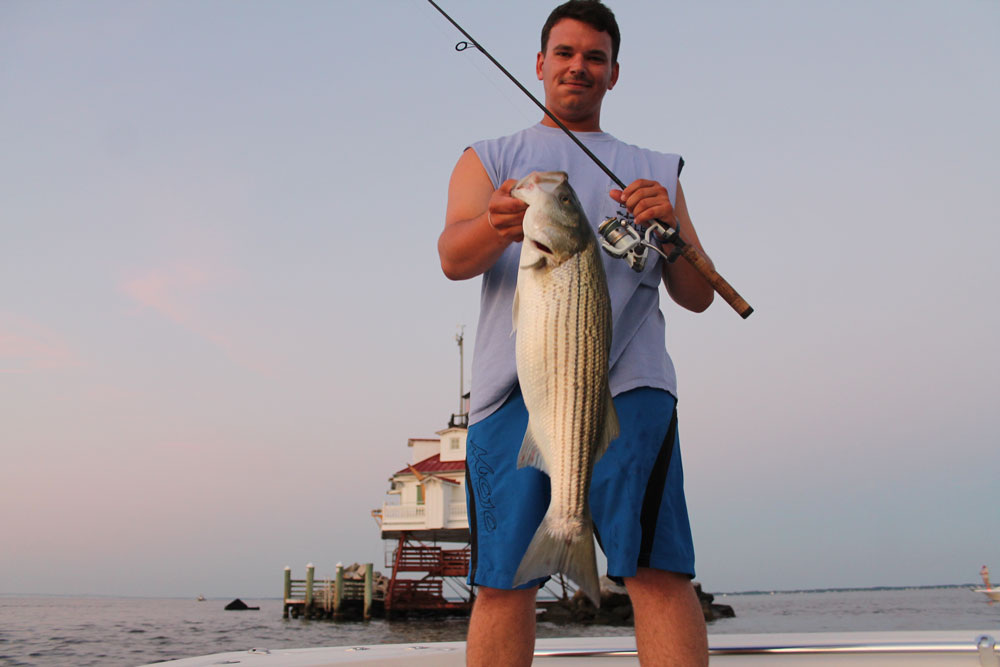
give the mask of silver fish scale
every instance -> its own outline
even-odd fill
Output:
[[[551,499],[548,515],[557,521],[553,528],[564,528],[566,538],[580,533],[587,515],[586,500],[597,441],[603,432],[611,329],[610,303],[603,269],[595,241],[581,252],[553,268],[521,270],[529,275],[519,277],[517,349],[518,373],[533,433],[547,467],[551,483]]]

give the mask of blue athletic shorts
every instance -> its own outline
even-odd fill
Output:
[[[590,504],[598,541],[608,559],[607,575],[615,580],[636,575],[637,567],[647,567],[694,576],[694,551],[683,488],[683,473],[676,422],[676,399],[667,391],[640,387],[613,398],[622,431],[595,465],[590,494]],[[469,427],[467,442],[467,500],[472,550],[468,584],[511,590],[517,567],[549,504],[549,476],[533,467],[517,469],[517,458],[527,426],[528,417],[519,388],[495,413]],[[544,578],[518,587],[527,588],[544,583]]]

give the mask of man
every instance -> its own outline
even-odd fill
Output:
[[[536,581],[514,590],[512,577],[548,503],[548,477],[533,468],[516,469],[516,460],[528,419],[517,385],[511,315],[525,204],[509,195],[516,180],[534,170],[566,170],[593,226],[612,215],[630,214],[639,227],[654,219],[677,225],[685,241],[702,251],[677,179],[682,163],[680,157],[629,146],[600,130],[602,99],[618,80],[619,31],[613,13],[598,0],[572,0],[554,9],[542,30],[542,50],[537,54],[536,72],[544,87],[546,107],[629,185],[621,192],[547,116],[539,124],[508,137],[475,143],[461,155],[450,179],[445,228],[438,241],[443,272],[454,281],[483,275],[480,318],[473,361],[470,426],[467,451],[467,488],[473,551],[469,582],[478,587],[468,637],[467,660],[470,665],[530,665],[534,646]],[[604,257],[614,318],[609,381],[623,431],[595,466],[590,499],[598,539],[608,558],[608,575],[624,581],[633,604],[637,642],[643,665],[707,665],[707,637],[701,607],[692,586],[694,556],[685,502],[675,412],[676,378],[667,350],[657,287],[662,279],[673,301],[695,312],[703,311],[713,302],[713,290],[685,260],[667,264],[652,253],[644,272],[634,272],[624,261]]]

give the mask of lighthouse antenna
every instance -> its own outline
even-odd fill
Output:
[[[456,339],[459,349],[460,364],[459,375],[459,407],[458,416],[465,414],[464,405],[464,325],[460,325],[460,331],[456,335]]]

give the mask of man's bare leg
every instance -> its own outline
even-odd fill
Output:
[[[702,609],[691,581],[684,575],[647,568],[639,568],[636,577],[624,579],[632,602],[635,620],[635,633],[642,667],[666,666],[689,667],[708,665],[708,651],[707,632]]]
[[[468,630],[466,659],[468,667],[485,667],[489,666],[508,667],[531,666],[534,650],[535,630],[536,588],[521,590],[506,590],[478,587]]]

